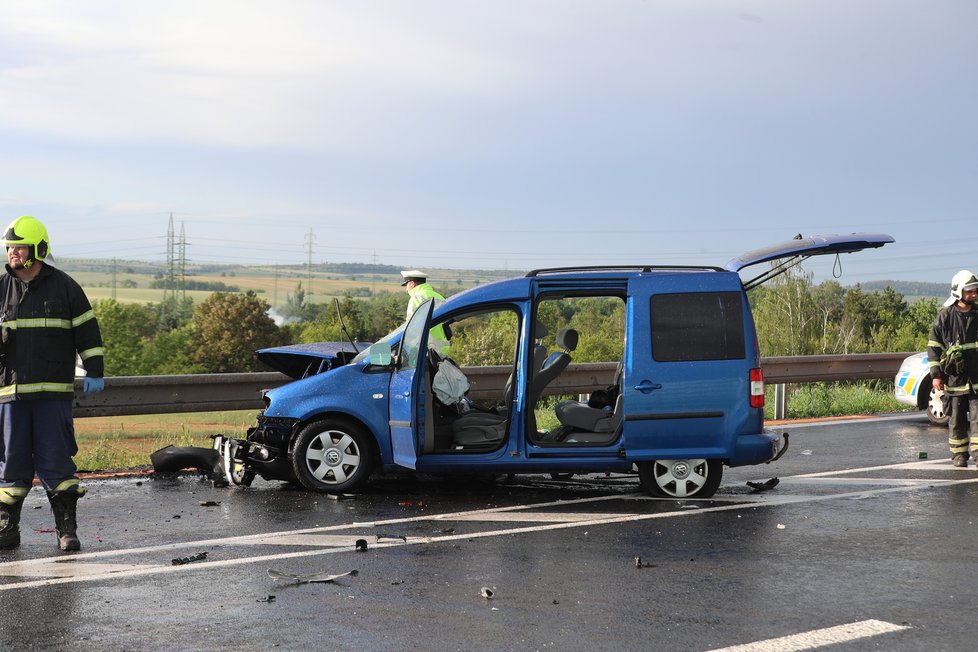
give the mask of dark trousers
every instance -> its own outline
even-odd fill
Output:
[[[72,458],[78,451],[74,435],[71,400],[26,400],[0,404],[0,483],[0,487],[31,487],[35,472],[47,490],[55,490],[61,483],[74,477],[76,467]]]
[[[949,422],[949,445],[952,456],[958,454],[978,454],[978,396],[973,391],[967,394],[949,396],[950,409]]]

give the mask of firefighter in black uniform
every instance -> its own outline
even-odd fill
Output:
[[[0,443],[0,549],[14,548],[20,544],[19,522],[23,503],[36,474],[47,493],[54,514],[60,550],[77,550],[81,547],[76,530],[76,503],[85,492],[75,474],[77,469],[72,458],[77,452],[72,416],[72,404],[76,354],[85,368],[84,392],[103,390],[103,344],[96,318],[84,291],[70,276],[49,264],[50,242],[44,225],[33,217],[23,216],[11,222],[3,236],[7,252],[6,273],[0,273]]]
[[[978,298],[978,277],[970,271],[962,270],[951,279],[951,295],[935,319],[928,343],[927,354],[934,389],[944,392],[949,401],[949,444],[953,465],[959,467],[967,467],[969,453],[978,462],[978,348],[978,309],[974,306]]]

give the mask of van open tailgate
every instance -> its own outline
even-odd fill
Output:
[[[812,256],[831,254],[853,253],[871,248],[878,248],[895,241],[891,235],[879,233],[853,233],[844,235],[816,235],[804,237],[800,234],[790,240],[748,252],[728,261],[723,267],[729,271],[737,272],[749,266],[770,261],[780,261],[777,265],[754,278],[744,282],[745,289],[750,289],[771,279]]]

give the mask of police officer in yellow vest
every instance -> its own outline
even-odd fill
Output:
[[[429,299],[444,300],[443,296],[438,293],[431,285],[426,282],[427,276],[425,272],[416,269],[401,271],[400,273],[404,280],[401,285],[407,290],[409,297],[406,313],[406,320],[409,320],[418,307]],[[448,345],[447,337],[442,326],[438,325],[431,329],[429,336],[429,347],[442,350]]]
[[[978,462],[978,309],[975,305],[978,300],[978,276],[967,270],[961,270],[952,279],[950,296],[938,314],[932,327],[927,352],[933,388],[945,392],[950,404],[949,427],[949,443],[953,466],[966,468],[969,452]]]

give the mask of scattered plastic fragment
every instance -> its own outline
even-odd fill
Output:
[[[928,452],[924,451],[920,451],[919,453],[918,451],[918,459],[923,460],[929,459],[928,458]]]
[[[287,573],[271,569],[267,569],[267,575],[273,579],[290,581],[296,584],[313,583],[330,583],[335,581],[336,579],[349,576],[353,577],[358,575],[359,571],[355,569],[344,573],[336,574],[323,573],[307,574],[303,575]]]
[[[182,565],[206,559],[207,555],[207,552],[201,552],[194,555],[189,556],[180,558],[172,559],[171,561],[172,565]]]
[[[33,532],[40,533],[53,533],[57,531],[53,528],[49,529],[35,528]]]
[[[358,539],[355,543],[355,547],[356,551],[361,552],[367,551],[368,547],[368,542],[364,539]]]
[[[488,600],[493,599],[495,594],[491,588],[487,587],[482,587],[480,591],[480,596]]]
[[[400,585],[404,583],[404,580],[392,580],[391,583],[392,586],[395,586]]]
[[[258,602],[263,603],[267,603],[274,602],[277,596],[270,594],[263,598],[256,600]]]
[[[209,501],[201,501],[199,504],[206,507],[211,506],[218,506],[222,503],[219,501],[215,501],[211,500]]]
[[[777,524],[777,529],[786,529],[786,526],[783,524],[779,524],[781,523]]]
[[[455,532],[455,528],[446,528],[439,531],[439,532],[443,534],[451,534]]]
[[[655,567],[656,565],[650,562],[643,561],[641,557],[634,557],[634,563],[636,568],[646,568]]]
[[[340,494],[327,494],[328,498],[332,500],[349,500],[355,498],[355,494],[342,493]]]
[[[813,451],[809,449],[806,449],[802,451],[799,453],[802,455],[812,455],[813,453]]]
[[[379,542],[383,539],[392,539],[401,540],[407,543],[407,537],[404,535],[379,534],[378,534],[376,536],[376,541]]]
[[[747,481],[746,484],[757,492],[771,490],[778,485],[780,481],[776,476],[764,482],[757,482]]]

